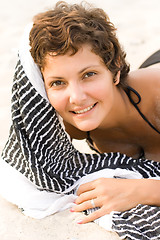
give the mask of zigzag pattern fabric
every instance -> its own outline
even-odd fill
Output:
[[[50,103],[39,94],[33,86],[26,75],[19,58],[17,65],[14,78],[12,92],[12,125],[10,131],[10,135],[2,154],[2,159],[28,178],[32,183],[36,185],[38,189],[69,194],[73,192],[76,181],[89,174],[102,169],[107,168],[114,169],[119,168],[131,170],[139,173],[145,178],[156,177],[160,177],[160,163],[143,159],[133,159],[122,154],[118,153],[90,154],[81,153],[73,146],[68,137],[59,120],[57,113]],[[133,239],[160,239],[160,208],[148,206],[139,205],[135,208],[121,213],[115,213],[113,216],[113,228],[122,238]]]
[[[128,211],[126,211],[122,213],[118,213],[113,215],[113,223],[112,228],[123,238],[121,239],[134,240],[140,239],[145,240],[156,240],[160,239],[160,208],[152,206],[144,205],[139,204],[139,205],[132,209]]]

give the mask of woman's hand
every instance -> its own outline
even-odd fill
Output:
[[[73,211],[78,212],[93,208],[91,200],[94,200],[95,207],[99,207],[99,209],[87,216],[81,221],[78,223],[86,223],[94,220],[104,215],[108,214],[112,211],[123,211],[128,210],[134,207],[139,204],[145,204],[146,194],[145,190],[146,180],[142,179],[117,179],[101,178],[94,181],[81,185],[78,190],[77,194],[78,196],[75,202],[77,204],[70,210]],[[155,181],[157,180],[152,180]]]

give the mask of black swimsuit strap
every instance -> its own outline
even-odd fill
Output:
[[[147,119],[143,113],[142,113],[137,105],[141,102],[141,97],[140,95],[136,90],[129,86],[127,86],[127,92],[126,90],[127,96],[128,96],[130,101],[139,113],[142,118],[148,123],[150,127],[156,131],[156,132],[160,134],[160,131],[153,126],[151,122]],[[133,92],[138,98],[138,102],[134,102],[134,101],[131,96],[131,92]]]
[[[91,149],[100,154],[100,153],[94,146],[93,140],[92,139],[90,135],[90,131],[87,131],[87,138],[86,139],[87,143]]]

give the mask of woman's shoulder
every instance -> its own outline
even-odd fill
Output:
[[[136,71],[131,72],[129,75],[128,81],[128,85],[135,89],[140,95],[142,100],[140,105],[143,110],[144,114],[155,116],[155,115],[160,117],[160,110],[159,112],[160,106],[160,69],[152,68],[143,68],[145,69],[140,69]]]
[[[128,85],[132,87],[137,90],[140,94],[151,93],[149,94],[156,92],[154,93],[158,93],[160,96],[160,68],[142,68],[144,69],[139,69],[135,71],[130,72],[128,76]]]

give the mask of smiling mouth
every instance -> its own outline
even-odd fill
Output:
[[[94,108],[94,106],[98,103],[93,104],[93,105],[82,110],[76,111],[71,111],[75,114],[80,114],[85,113],[89,111]]]

